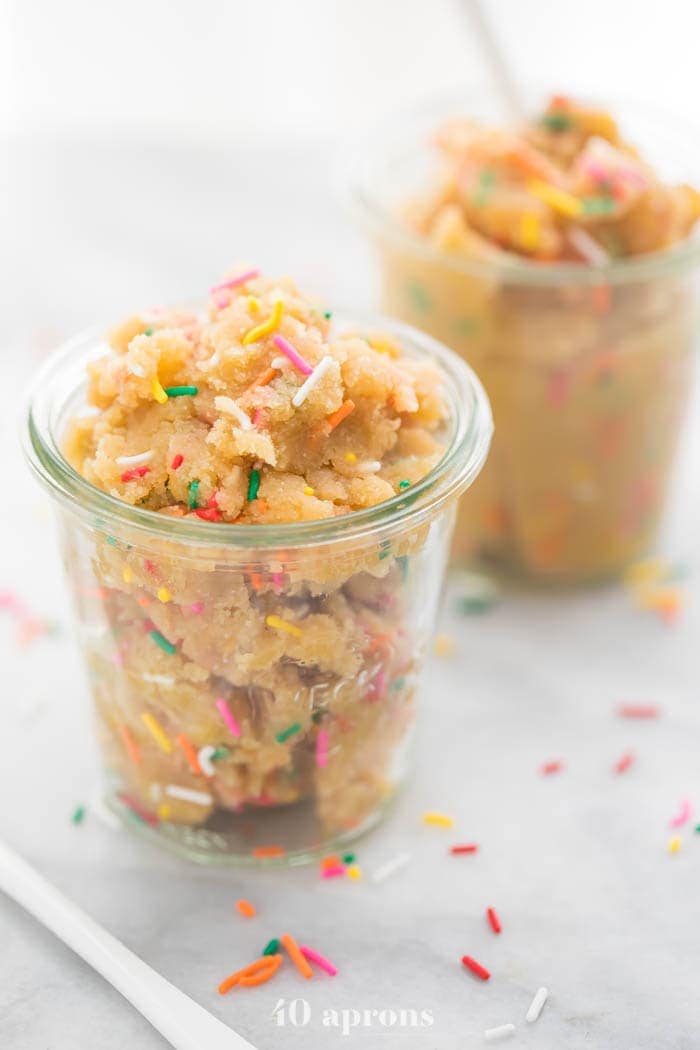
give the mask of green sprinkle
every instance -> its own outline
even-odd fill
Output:
[[[495,183],[495,174],[492,170],[484,169],[479,176],[479,184],[477,192],[473,198],[473,202],[476,207],[483,207],[487,202],[491,191]]]
[[[254,501],[257,497],[260,484],[260,473],[258,469],[253,469],[250,474],[247,497],[248,501]]]
[[[405,584],[409,571],[409,555],[400,555],[396,560],[400,566],[401,570],[401,574],[402,580]]]
[[[107,544],[113,547],[117,546],[117,542],[116,538],[110,535],[106,535],[106,540]]]
[[[584,213],[590,215],[603,215],[608,214],[614,210],[615,206],[615,200],[611,197],[592,197],[582,199]]]
[[[396,679],[391,683],[390,688],[391,691],[399,691],[404,685],[406,680],[403,676]]]
[[[180,386],[175,386],[165,387],[164,390],[168,397],[193,396],[198,393],[198,387],[189,385],[182,385]]]
[[[379,560],[382,560],[389,556],[391,549],[391,540],[383,540],[380,545]]]
[[[342,859],[343,863],[349,865],[355,863],[356,858],[355,854],[351,853],[346,853],[348,854],[343,855]]]
[[[405,479],[400,481],[398,486],[399,490],[404,490],[410,487],[411,482],[409,480]]]
[[[273,937],[268,943],[263,950],[262,955],[265,956],[272,955],[277,953],[280,945],[279,939]]]
[[[494,607],[497,602],[495,595],[474,595],[461,598],[458,603],[458,608],[462,615],[479,615],[487,612]]]
[[[216,761],[222,759],[226,757],[230,754],[230,749],[224,746],[221,746],[216,748],[210,757],[212,761]]]
[[[474,318],[468,316],[457,319],[454,323],[454,330],[457,335],[467,336],[476,335],[479,330],[479,322]]]
[[[177,650],[176,646],[171,643],[157,630],[152,630],[149,635],[157,645],[165,652],[171,655],[175,654]]]
[[[326,320],[330,320],[332,317],[332,312],[330,311],[324,311],[323,315]]]
[[[408,297],[413,308],[420,313],[428,313],[432,307],[432,303],[429,295],[426,289],[420,282],[414,280],[409,282],[406,289]]]
[[[76,825],[80,824],[84,819],[86,812],[85,806],[79,804],[76,808],[72,814],[71,819],[72,823]]]
[[[283,743],[292,736],[300,731],[302,727],[299,722],[295,722],[286,729],[276,735],[276,741],[279,743]]]
[[[200,483],[199,480],[192,480],[188,487],[188,503],[191,510],[197,509],[198,505],[198,491]]]
[[[546,114],[542,117],[541,122],[547,129],[553,132],[559,132],[567,130],[572,126],[572,120],[567,114],[554,112]]]
[[[153,335],[154,329],[150,327],[148,327],[144,330],[144,334],[149,337]]]

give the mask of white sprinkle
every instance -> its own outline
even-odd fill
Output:
[[[78,413],[76,418],[85,419],[92,418],[100,414],[100,409],[95,406],[88,406],[82,410]]]
[[[503,1025],[485,1030],[484,1035],[486,1041],[490,1042],[497,1041],[504,1038],[510,1037],[516,1030],[515,1025],[511,1023],[508,1023]]]
[[[138,377],[142,378],[146,376],[146,372],[144,368],[140,365],[133,361],[129,361],[127,365],[127,370],[132,374]]]
[[[372,875],[372,881],[378,884],[408,864],[411,858],[411,854],[406,852],[398,855],[377,868]]]
[[[545,987],[540,987],[536,993],[526,1014],[526,1021],[531,1023],[537,1020],[548,997],[548,989]]]
[[[233,416],[239,424],[242,429],[247,431],[252,429],[253,425],[250,419],[237,404],[233,399],[227,396],[220,395],[215,397],[214,401],[216,409],[220,412],[226,413]]]
[[[580,227],[572,226],[567,232],[567,236],[571,244],[583,257],[588,262],[594,266],[604,266],[610,262],[610,256],[587,231]]]
[[[159,803],[162,799],[163,792],[160,783],[155,782],[150,785],[149,791],[149,795],[151,799],[154,803]]]
[[[141,676],[142,680],[151,683],[159,684],[172,687],[175,683],[175,679],[173,677],[143,672]]]
[[[216,752],[216,748],[210,745],[205,745],[198,752],[198,761],[203,772],[206,776],[211,777],[215,775],[216,771],[212,763],[211,758]]]
[[[284,356],[274,357],[269,366],[278,370],[282,370],[286,367],[291,365],[291,363],[287,357]]]
[[[144,464],[150,461],[155,453],[150,449],[138,454],[121,456],[115,459],[116,463],[122,466],[136,466]]]
[[[212,796],[207,793],[194,790],[174,785],[168,785],[165,789],[166,794],[171,797],[201,805],[210,805],[213,801]]]
[[[357,463],[355,467],[357,473],[365,474],[366,473],[375,473],[382,469],[382,465],[380,461],[368,461],[370,460]]]
[[[297,391],[292,399],[292,404],[296,407],[300,407],[311,392],[316,386],[334,363],[334,358],[327,354],[320,362]]]

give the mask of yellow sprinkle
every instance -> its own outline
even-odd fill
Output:
[[[354,864],[346,867],[346,875],[351,879],[356,881],[362,878],[362,870],[358,865]]]
[[[452,655],[455,650],[455,643],[453,638],[445,634],[440,634],[436,636],[434,643],[434,651],[437,656],[444,657]]]
[[[305,485],[303,489],[304,494],[308,496],[312,496],[316,493],[313,487],[306,485]]]
[[[643,560],[631,566],[625,571],[624,582],[630,586],[638,586],[658,582],[666,576],[668,572],[668,563],[663,559],[657,558]]]
[[[160,819],[166,821],[170,819],[171,813],[171,808],[169,804],[165,803],[160,803],[157,808],[157,814]]]
[[[162,603],[166,603],[172,600],[172,595],[170,591],[165,587],[160,587],[157,591],[157,597]]]
[[[447,828],[453,826],[454,822],[453,818],[445,814],[437,812],[428,812],[423,815],[423,823]]]
[[[169,754],[172,753],[173,749],[171,742],[160,724],[154,716],[148,712],[141,713],[141,719],[151,733],[157,743],[163,751]]]
[[[299,627],[275,615],[268,615],[265,622],[269,626],[284,631],[297,637],[301,637],[303,632]]]
[[[580,216],[583,211],[583,206],[580,200],[567,192],[540,180],[534,179],[527,183],[527,191],[550,206],[554,210],[568,217],[575,218]]]
[[[129,584],[133,581],[133,571],[129,566],[125,566],[122,573],[124,583]]]
[[[279,325],[283,311],[283,305],[282,301],[277,301],[270,317],[267,321],[249,330],[244,336],[241,344],[246,345],[255,342],[274,331]]]
[[[252,314],[256,314],[259,312],[260,306],[259,300],[254,296],[248,296],[248,305],[249,309]]]
[[[351,464],[355,464],[357,461],[357,457],[355,453],[351,452],[347,452],[344,457],[347,463]]]
[[[155,376],[152,380],[151,385],[152,393],[154,398],[157,402],[162,404],[168,401],[168,397],[158,379]]]
[[[535,251],[539,245],[540,237],[540,223],[539,216],[532,212],[526,212],[521,216],[520,221],[519,239],[521,247],[525,250],[531,252]]]
[[[681,848],[682,844],[682,837],[677,835],[670,838],[668,844],[668,851],[673,854],[678,853]]]

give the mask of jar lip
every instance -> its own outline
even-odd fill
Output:
[[[409,325],[391,319],[339,310],[337,314],[346,324],[384,329],[399,338],[405,350],[414,358],[435,361],[445,381],[445,392],[450,410],[451,431],[444,453],[431,471],[407,490],[371,507],[330,518],[268,525],[201,522],[198,518],[178,519],[126,503],[89,483],[68,463],[59,446],[61,435],[52,424],[57,408],[63,412],[60,422],[65,426],[67,401],[76,396],[82,383],[74,382],[56,405],[56,385],[71,366],[79,370],[78,377],[84,384],[86,363],[100,350],[106,349],[103,328],[93,328],[68,340],[52,354],[36,376],[28,392],[23,416],[22,443],[26,458],[35,475],[55,498],[75,511],[88,514],[102,526],[118,525],[154,537],[191,545],[233,549],[268,549],[317,546],[340,540],[347,542],[380,532],[390,534],[408,526],[413,527],[433,517],[438,507],[464,490],[478,474],[486,458],[493,430],[490,405],[482,384],[472,369],[446,346]]]
[[[410,130],[424,121],[434,126],[457,111],[465,115],[485,94],[466,87],[425,96],[418,104],[398,110],[391,118],[376,124],[359,139],[345,144],[338,162],[338,179],[339,192],[358,221],[372,233],[383,237],[402,250],[466,275],[510,285],[543,286],[625,284],[689,269],[700,262],[700,229],[696,229],[690,236],[667,249],[613,260],[604,265],[596,266],[583,262],[537,263],[511,256],[496,260],[468,259],[437,248],[402,224],[395,211],[381,202],[371,185],[378,157],[389,157],[389,150],[399,147],[406,153],[411,143]],[[641,104],[630,99],[618,98],[615,103],[624,105],[632,112],[643,112],[645,120],[668,138],[670,129],[676,132],[676,138],[685,144],[697,141],[698,129],[692,122],[670,117],[657,107]],[[427,144],[413,141],[414,152],[427,149]],[[546,95],[535,88],[532,94]]]

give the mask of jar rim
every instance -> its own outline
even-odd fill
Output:
[[[583,262],[539,263],[509,255],[502,259],[470,259],[439,249],[401,223],[395,211],[384,205],[373,188],[378,158],[388,158],[392,148],[407,153],[411,143],[410,129],[416,130],[422,122],[433,129],[449,115],[464,114],[485,96],[483,92],[462,88],[425,96],[419,103],[399,110],[390,118],[376,124],[359,139],[345,144],[338,165],[340,193],[360,224],[373,234],[384,238],[400,249],[459,273],[504,284],[542,287],[579,285],[624,284],[688,270],[700,262],[700,229],[696,229],[690,236],[666,249],[612,260],[602,266]],[[698,129],[692,122],[670,117],[658,108],[622,98],[614,100],[640,116],[659,135],[685,146],[697,140]],[[414,141],[415,152],[427,150],[427,144]]]
[[[206,522],[191,518],[179,519],[127,503],[89,483],[68,461],[59,447],[63,434],[56,432],[67,423],[67,409],[85,383],[85,364],[106,349],[102,328],[92,328],[63,343],[47,360],[28,390],[22,428],[22,442],[25,455],[35,476],[52,496],[78,514],[87,514],[102,527],[115,523],[143,535],[201,547],[252,550],[305,547],[364,539],[370,534],[390,534],[430,519],[444,502],[460,494],[477,476],[486,458],[494,426],[487,394],[474,371],[452,351],[433,338],[407,324],[387,318],[333,310],[334,316],[353,326],[380,328],[397,337],[410,357],[434,361],[443,377],[451,427],[445,451],[433,468],[409,489],[373,506],[331,518],[267,525]],[[74,381],[58,397],[57,388],[69,372],[76,373]]]

